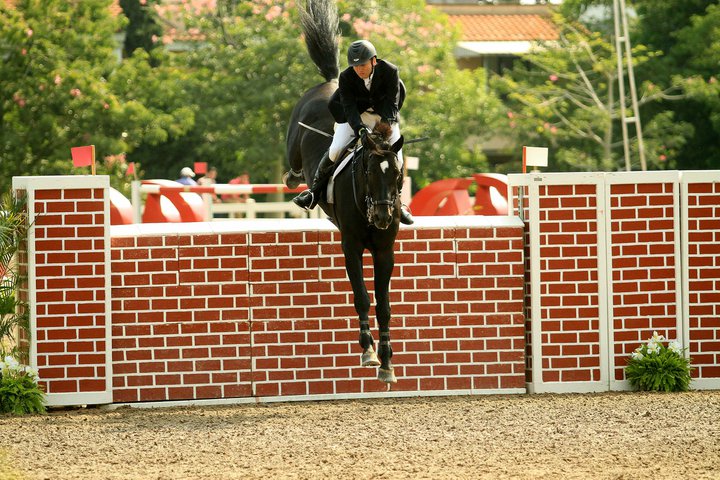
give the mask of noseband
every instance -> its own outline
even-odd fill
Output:
[[[357,208],[361,213],[365,213],[368,224],[374,224],[372,219],[377,206],[394,206],[396,203],[398,198],[397,193],[392,195],[389,199],[381,200],[374,200],[371,195],[369,183],[367,181],[369,172],[365,162],[363,162],[363,172],[365,179],[365,211],[359,206],[358,199],[355,175],[355,168],[352,168],[353,180],[353,192]],[[382,154],[392,154],[397,165],[397,154],[390,150],[383,150]],[[356,146],[353,162],[357,161],[357,148]],[[367,153],[369,156],[370,152],[364,152],[363,154]]]

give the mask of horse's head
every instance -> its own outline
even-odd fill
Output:
[[[366,180],[366,198],[368,222],[372,223],[378,229],[387,229],[393,222],[396,208],[399,204],[397,183],[400,175],[397,156],[397,152],[402,148],[403,138],[391,146],[388,141],[391,131],[389,125],[379,123],[372,134],[367,135],[363,141],[363,163]]]

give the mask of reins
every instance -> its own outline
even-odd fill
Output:
[[[366,217],[368,224],[372,224],[372,216],[375,206],[378,205],[394,206],[397,200],[397,195],[393,195],[389,200],[382,200],[374,201],[370,193],[367,180],[368,176],[368,170],[363,167],[363,172],[365,179],[365,201],[366,205],[364,211],[361,206],[359,200],[357,181],[355,173],[356,165],[358,161],[358,157],[357,153],[359,149],[357,143],[354,148],[351,172],[352,174],[353,196],[356,206],[359,212]],[[397,154],[390,150],[386,150],[385,153],[391,153],[397,161]]]

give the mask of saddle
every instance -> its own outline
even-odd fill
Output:
[[[353,148],[353,142],[350,142],[340,154],[338,163],[329,180],[326,189],[326,199],[328,204],[334,204],[334,181],[337,176],[350,163],[356,151],[359,155],[363,147],[359,143],[357,148]]]

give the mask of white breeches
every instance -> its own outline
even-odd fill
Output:
[[[335,162],[342,149],[348,144],[355,135],[353,130],[349,123],[336,123],[335,126],[333,140],[329,150],[329,157],[331,161]],[[366,111],[361,114],[361,121],[372,130],[376,124],[380,120],[380,116]],[[389,141],[391,145],[400,139],[401,135],[399,125],[397,122],[392,124],[392,132]],[[398,168],[402,170],[403,161],[402,150],[397,153],[398,163]]]

